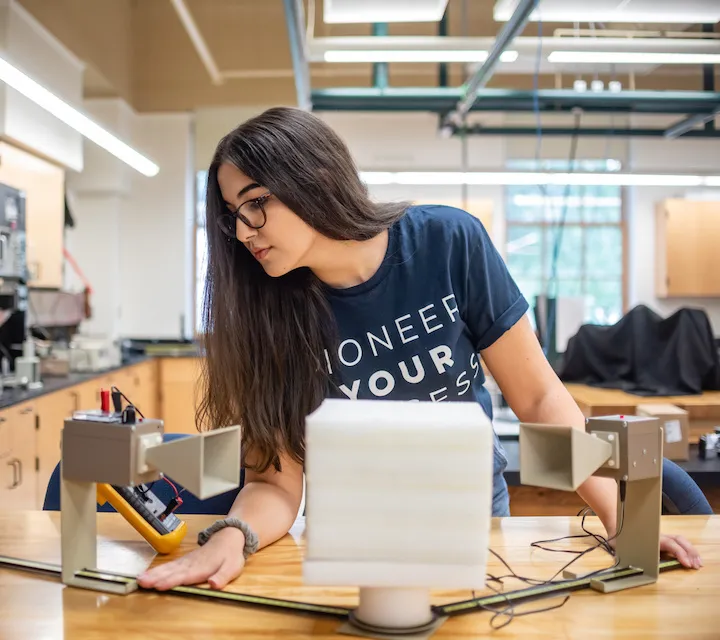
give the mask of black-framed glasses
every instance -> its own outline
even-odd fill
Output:
[[[236,211],[221,214],[217,219],[217,223],[224,234],[234,239],[237,237],[236,223],[238,219],[249,228],[257,230],[262,228],[267,223],[267,216],[265,208],[265,203],[272,197],[269,192],[261,196],[246,201],[241,204]]]

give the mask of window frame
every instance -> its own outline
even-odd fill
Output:
[[[593,221],[589,222],[584,220],[566,222],[564,228],[581,228],[584,240],[586,228],[609,227],[619,228],[621,236],[621,272],[620,276],[621,296],[621,315],[627,314],[629,299],[628,285],[629,279],[628,269],[629,263],[629,245],[627,211],[629,196],[629,188],[624,186],[619,188],[620,201],[619,210],[619,220],[615,222],[603,222]],[[506,261],[510,262],[507,250],[508,241],[511,227],[530,227],[538,229],[541,234],[542,242],[542,275],[541,279],[542,289],[546,290],[545,266],[550,257],[551,247],[546,247],[544,238],[547,231],[556,227],[558,222],[550,220],[513,220],[508,216],[509,202],[514,195],[513,190],[514,185],[509,185],[505,188],[504,199],[505,215],[503,216],[505,225],[505,245],[504,250]],[[587,248],[583,240],[581,278],[584,286],[587,281],[587,270],[586,263]]]

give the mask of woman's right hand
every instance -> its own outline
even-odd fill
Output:
[[[207,582],[214,589],[221,589],[241,574],[245,564],[244,554],[245,536],[239,529],[228,527],[217,532],[208,540],[206,544],[178,559],[158,566],[147,571],[138,577],[138,583],[144,588],[151,588],[159,590],[166,590],[179,585],[192,585]]]

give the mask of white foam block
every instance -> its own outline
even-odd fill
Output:
[[[307,420],[306,443],[307,516],[305,578],[309,583],[331,585],[478,588],[484,586],[491,513],[493,442],[492,426],[477,402],[451,403],[332,400],[325,401]]]

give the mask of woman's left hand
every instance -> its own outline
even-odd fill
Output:
[[[683,567],[697,569],[701,568],[703,564],[699,554],[690,541],[680,535],[661,535],[660,542],[660,552],[669,554],[677,559]]]

